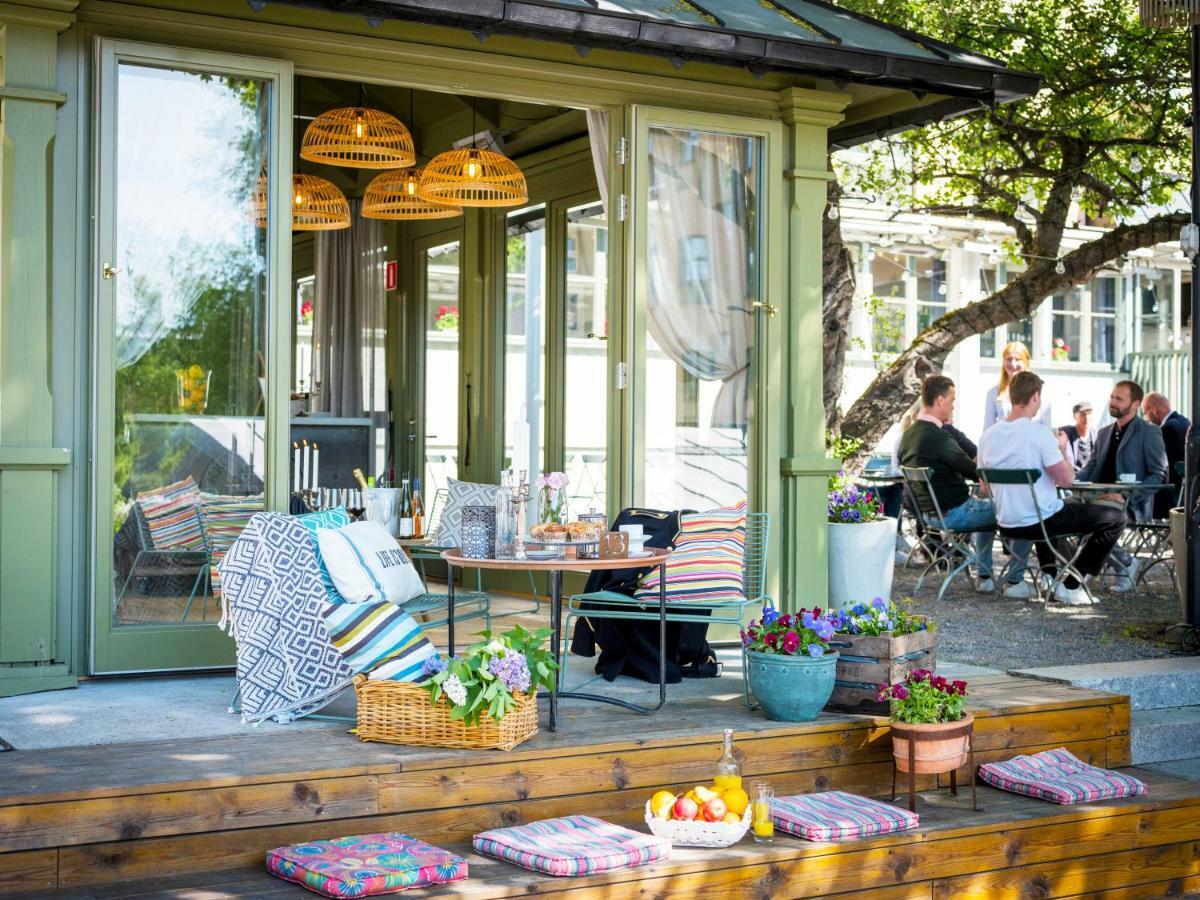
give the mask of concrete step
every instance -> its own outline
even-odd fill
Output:
[[[1149,710],[1188,706],[1200,706],[1200,657],[1188,656],[1135,661],[1023,669],[1009,672],[1014,675],[1071,684],[1078,687],[1130,696],[1132,710]]]
[[[1134,710],[1131,716],[1131,751],[1133,764],[1158,763],[1193,758],[1200,750],[1200,706]]]

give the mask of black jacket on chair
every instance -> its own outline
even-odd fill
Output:
[[[1179,489],[1183,481],[1183,475],[1176,470],[1176,464],[1184,461],[1186,453],[1186,435],[1191,422],[1178,411],[1172,411],[1160,425],[1167,455],[1169,480],[1175,485],[1175,491],[1160,491],[1155,498],[1155,518],[1166,519],[1171,508],[1176,505]]]
[[[584,603],[584,608],[597,613],[576,620],[570,653],[586,657],[594,656],[598,644],[600,652],[594,671],[611,683],[621,674],[657,684],[659,676],[659,639],[657,622],[603,618],[604,603]],[[718,674],[715,654],[706,640],[707,624],[668,622],[666,640],[666,683],[678,683],[682,677],[713,676]],[[623,510],[612,524],[613,531],[624,525],[641,525],[647,537],[646,546],[652,548],[671,548],[680,528],[680,513],[635,508]],[[640,578],[651,570],[646,567],[625,569],[592,571],[584,592],[612,591],[633,597]],[[689,607],[688,613],[704,615],[703,609]]]

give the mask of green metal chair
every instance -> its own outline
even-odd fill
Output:
[[[995,486],[1027,486],[1032,497],[1042,537],[1037,543],[1045,543],[1059,564],[1052,578],[1034,578],[1034,590],[1048,599],[1052,598],[1055,588],[1069,576],[1075,576],[1091,602],[1096,603],[1084,576],[1075,566],[1091,535],[1080,533],[1059,534],[1051,538],[1046,530],[1045,521],[1046,517],[1041,509],[1035,487],[1043,472],[1038,469],[979,468],[978,473],[980,481],[991,492]],[[1074,541],[1074,551],[1069,557],[1060,552],[1057,546],[1058,541],[1069,542]],[[1017,562],[1015,556],[1002,569],[998,586],[1006,579],[1010,568]],[[1006,538],[1005,528],[1001,527],[997,530]]]
[[[945,566],[947,573],[942,582],[936,598],[941,601],[953,580],[965,571],[969,574],[969,567],[974,563],[978,568],[982,561],[971,540],[974,531],[962,531],[950,528],[946,523],[944,515],[930,482],[933,469],[926,467],[901,467],[901,473],[921,513],[926,531],[925,545],[930,556],[930,561],[920,575],[913,592],[919,592],[926,576],[935,569]]]
[[[723,624],[743,626],[747,607],[758,604],[773,605],[775,600],[765,594],[765,577],[768,553],[770,522],[768,513],[747,513],[743,567],[743,596],[740,600],[709,603],[697,600],[668,607],[666,621],[678,623]],[[618,592],[600,591],[569,596],[560,658],[564,661],[559,673],[559,690],[566,690],[567,654],[573,623],[580,618],[614,619],[659,622],[657,602],[637,600]],[[743,692],[746,705],[750,705],[744,646],[742,653]],[[584,608],[588,604],[604,603],[606,609],[600,610]],[[694,608],[703,608],[709,615],[685,611]]]

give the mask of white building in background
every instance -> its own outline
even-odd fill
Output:
[[[1023,341],[1031,350],[1034,370],[1045,379],[1055,425],[1071,424],[1073,404],[1090,400],[1101,424],[1107,420],[1107,397],[1114,381],[1132,376],[1147,388],[1164,391],[1178,408],[1186,407],[1186,351],[1190,334],[1187,299],[1190,288],[1190,267],[1174,243],[1134,252],[1097,273],[1092,281],[1047,299],[1030,317],[964,341],[950,354],[944,370],[957,384],[956,424],[975,441],[983,428],[985,393],[999,379],[1001,349],[1011,340]],[[981,220],[901,213],[865,201],[843,198],[840,207],[843,237],[854,258],[857,284],[841,404],[844,411],[865,390],[879,371],[924,328],[945,313],[989,295],[1021,269],[1009,262],[1000,244],[1012,235],[1006,225]],[[1104,232],[1104,228],[1082,225],[1067,230],[1062,249],[1064,254]],[[895,427],[877,449],[890,450],[898,433]]]

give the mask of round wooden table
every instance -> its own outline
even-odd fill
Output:
[[[650,556],[613,559],[479,559],[462,556],[460,547],[442,551],[441,558],[447,563],[448,589],[448,655],[455,653],[454,605],[455,601],[454,567],[509,571],[547,572],[550,587],[552,646],[553,659],[560,666],[565,665],[565,659],[560,659],[562,579],[563,572],[590,572],[596,570],[659,568],[659,694],[659,703],[653,707],[642,706],[617,698],[583,692],[558,692],[558,674],[556,670],[549,698],[549,731],[557,731],[557,700],[561,697],[607,703],[643,713],[653,713],[665,705],[666,685],[665,647],[666,641],[666,563],[672,551],[668,549],[650,548]]]

